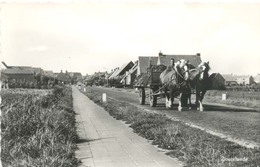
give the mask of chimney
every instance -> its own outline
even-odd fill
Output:
[[[60,73],[63,73],[62,69]]]
[[[160,50],[159,55],[159,57],[164,55],[162,53]]]
[[[9,68],[6,63],[2,61],[2,64],[7,68]]]
[[[199,53],[195,54],[198,56],[201,56],[201,54]]]

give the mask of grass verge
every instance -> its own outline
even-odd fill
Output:
[[[11,166],[15,167],[22,166],[47,166],[51,167],[58,166],[66,167],[77,166],[78,162],[75,157],[75,153],[77,136],[75,126],[75,114],[73,110],[72,95],[72,91],[70,87],[66,87],[56,86],[51,93],[39,93],[38,95],[36,90],[32,94],[30,90],[17,91],[11,90],[11,92],[1,92],[2,100],[2,122],[1,127],[2,131],[1,150],[2,151],[1,158],[3,166]]]
[[[153,141],[153,144],[157,145],[162,148],[170,150],[169,151],[168,155],[178,158],[181,161],[187,166],[230,166],[235,167],[239,166],[243,167],[248,166],[256,166],[260,164],[260,149],[251,149],[242,147],[239,145],[209,134],[201,130],[192,128],[183,124],[183,123],[169,119],[165,115],[145,112],[141,109],[123,102],[108,99],[107,103],[101,103],[101,95],[91,91],[84,93],[96,103],[102,106],[116,119],[125,121],[137,133],[145,138]]]

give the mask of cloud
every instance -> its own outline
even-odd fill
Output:
[[[43,52],[48,50],[48,47],[44,45],[40,45],[38,46],[33,46],[28,48],[27,51],[32,52]]]

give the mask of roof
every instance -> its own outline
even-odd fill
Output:
[[[32,74],[33,76],[34,72],[34,69],[30,67],[29,68],[25,67],[27,68],[23,67],[18,67],[14,68],[11,68],[5,69],[1,72],[8,75],[9,74]]]
[[[131,74],[135,71],[137,70],[138,66],[138,60],[134,65],[129,71],[129,74]]]
[[[149,60],[151,65],[156,65],[157,63],[158,57],[141,56],[138,57],[138,58],[138,67],[139,65],[140,74],[145,73],[147,73],[147,69],[149,65]]]
[[[234,77],[238,79],[248,79],[252,76],[248,75],[235,75]]]
[[[202,61],[200,55],[161,55],[163,56],[159,56],[157,64],[159,65],[160,64],[167,66],[171,65],[170,64],[170,60],[173,58],[175,61],[175,62],[182,59],[188,60],[189,62],[192,66],[191,68],[194,68],[198,66]]]
[[[125,72],[131,69],[134,65],[134,64],[131,60],[130,62],[123,65],[110,76],[109,79],[116,78],[121,75],[125,74]]]
[[[138,60],[134,65],[129,71],[130,72],[126,73],[126,75],[122,78],[120,82],[122,81],[127,77],[136,71],[138,67]]]
[[[229,74],[224,74],[222,75],[226,82],[236,82],[236,79],[233,75]]]
[[[224,80],[224,77],[219,73],[212,73],[210,76],[211,79],[213,79],[217,77],[218,76],[222,77]]]

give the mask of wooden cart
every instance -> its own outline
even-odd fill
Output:
[[[145,103],[146,97],[149,97],[149,100],[150,106],[155,107],[157,104],[157,99],[159,98],[163,98],[165,97],[165,93],[163,91],[163,87],[160,80],[160,75],[162,71],[166,69],[166,67],[162,65],[158,66],[149,66],[151,67],[147,69],[147,73],[141,75],[137,77],[136,82],[137,83],[133,86],[136,88],[138,88],[139,94],[139,101],[141,105],[144,105]],[[146,91],[148,88],[149,90],[148,94],[146,94]]]

